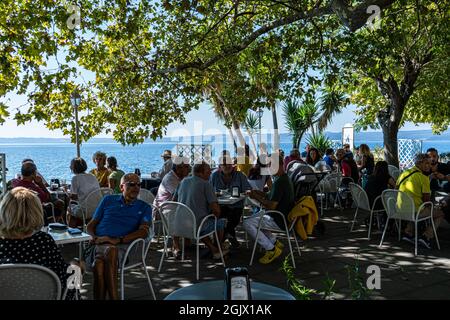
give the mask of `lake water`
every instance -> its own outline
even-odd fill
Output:
[[[69,168],[70,162],[76,153],[75,145],[70,143],[44,143],[22,144],[6,144],[0,144],[0,153],[6,153],[7,179],[13,178],[15,174],[20,172],[21,161],[26,158],[32,158],[35,162],[39,170],[44,176],[48,180],[52,178],[64,178],[70,182],[72,174]],[[118,159],[119,168],[126,172],[134,172],[134,168],[139,168],[142,174],[148,174],[154,171],[158,171],[162,165],[162,160],[160,156],[165,149],[176,150],[176,141],[172,142],[160,142],[146,143],[135,146],[125,146],[115,143],[84,143],[81,147],[81,155],[86,161],[88,165],[88,170],[93,169],[95,166],[92,160],[92,155],[97,151],[103,151],[109,156],[114,156]],[[450,141],[445,140],[441,141],[423,141],[423,151],[432,146],[437,148],[439,152],[450,151]],[[218,155],[224,148],[223,144],[216,143],[212,143],[213,159],[217,161]],[[284,138],[280,145],[287,155],[293,144]],[[382,145],[382,141],[360,141],[356,140],[355,144],[367,143],[372,149],[375,145]],[[232,145],[226,145],[227,150],[233,150]],[[300,149],[304,150],[303,142]]]

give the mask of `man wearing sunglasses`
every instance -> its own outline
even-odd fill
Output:
[[[94,273],[94,299],[104,300],[107,292],[111,300],[118,300],[117,279],[118,263],[121,263],[129,243],[139,238],[147,238],[152,217],[152,209],[148,204],[141,200],[137,199],[140,189],[140,179],[138,175],[129,172],[122,177],[120,187],[123,194],[105,196],[96,210],[92,219],[87,226],[88,233],[93,236],[95,247],[95,257],[92,265]]]

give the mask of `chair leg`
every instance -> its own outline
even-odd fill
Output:
[[[143,260],[143,265],[144,271],[146,275],[150,290],[154,300],[156,300],[156,296],[152,285],[151,279],[148,272],[146,264],[145,265],[145,260]]]
[[[354,231],[353,230],[356,219],[359,209],[359,207],[357,207],[357,209],[355,211],[354,217],[351,227],[350,232]]]
[[[382,246],[383,241],[385,236],[386,230],[387,232],[388,223],[390,218],[388,216],[387,219],[386,223],[382,236],[379,246],[380,249]]]
[[[124,272],[123,268],[121,268],[120,273],[120,282],[121,282],[120,286],[121,296],[121,300],[124,300]]]
[[[167,250],[167,245],[168,237],[166,236],[164,236],[164,247],[161,258],[158,270],[159,273],[161,270],[164,258],[165,254],[166,256]]]
[[[296,233],[294,229],[293,228],[293,233],[297,248],[298,253],[301,258],[301,252],[298,242],[296,235]]]
[[[369,221],[368,236],[368,240],[370,240],[371,230],[373,215],[373,210],[371,210],[370,215]],[[377,217],[378,219],[378,216]]]
[[[254,238],[254,242],[255,240],[252,252],[251,259],[249,265],[250,266],[252,265],[255,252],[257,244],[257,240],[259,235],[262,224],[262,216],[258,225],[258,228],[255,239]]]
[[[293,252],[291,243],[289,235],[289,231],[286,225],[285,224],[285,229],[287,240],[288,238],[288,243],[291,257],[293,265],[293,268],[296,268],[295,262],[295,258]]]
[[[415,222],[415,231],[414,229],[415,237],[415,256],[417,256],[418,240],[418,236],[417,223],[417,219]]]
[[[184,262],[185,252],[185,239],[183,236],[182,241],[182,250],[181,248],[182,252],[182,257],[181,261]]]
[[[196,279],[199,280],[199,248],[200,242],[199,244],[200,239],[197,239],[196,248]]]
[[[431,219],[431,223],[433,230],[433,231],[435,238],[438,249],[439,251],[440,249],[440,245],[439,240],[438,238],[436,229],[434,223],[432,216],[431,215],[430,221]]]
[[[398,221],[398,241],[402,240],[401,239],[401,223],[402,223],[400,219]]]

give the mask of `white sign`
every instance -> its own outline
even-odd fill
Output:
[[[342,129],[342,145],[347,144],[349,144],[351,149],[353,149],[354,145],[354,129],[352,124],[346,124]]]

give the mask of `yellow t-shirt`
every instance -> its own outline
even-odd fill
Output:
[[[423,174],[421,170],[414,166],[414,167],[403,172],[396,181],[401,182],[399,190],[406,193],[412,197],[414,202],[416,211],[420,206],[423,202],[422,198],[424,194],[431,194],[430,186],[430,182],[429,177]],[[407,210],[410,208],[405,208],[405,205],[402,206],[402,197],[399,196],[397,200],[397,206],[403,210]],[[402,182],[403,178],[409,175],[410,173],[411,175]],[[411,174],[414,171],[418,171],[417,173]]]
[[[238,158],[237,171],[239,171],[243,173],[247,176],[249,175],[249,172],[252,167],[252,165],[250,162],[250,161],[249,157],[245,156],[244,161],[244,163],[238,163],[242,161],[242,158]]]
[[[90,173],[94,175],[97,179],[99,181],[100,187],[108,187],[108,178],[111,173],[110,169],[104,168],[104,170],[100,171],[99,172],[97,168],[90,170]]]

